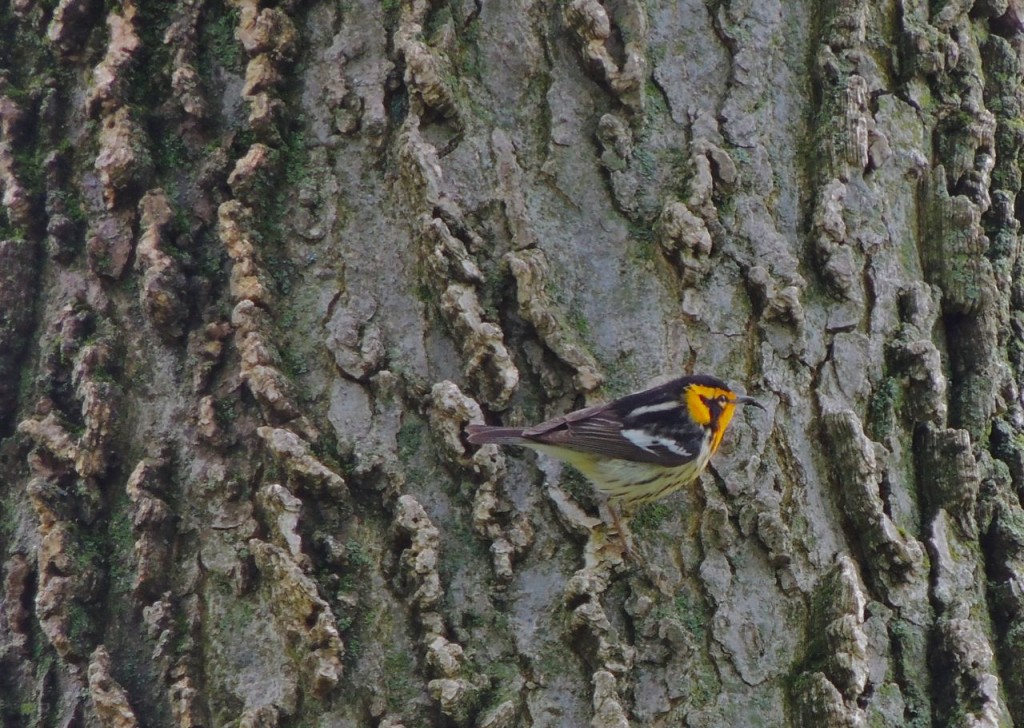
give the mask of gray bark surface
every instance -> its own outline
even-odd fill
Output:
[[[842,1],[348,0],[342,2],[9,0],[0,6],[0,717],[3,726],[451,727],[1006,726],[1024,722],[1024,422],[1020,218],[1024,1]],[[608,539],[600,504],[584,480],[542,456],[465,443],[468,422],[528,424],[686,373],[715,374],[766,405],[739,413],[709,471],[689,489],[643,509],[632,523],[640,557],[627,558]]]

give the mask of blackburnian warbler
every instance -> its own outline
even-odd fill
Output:
[[[581,472],[614,504],[620,504],[628,512],[645,503],[667,496],[695,480],[703,471],[718,448],[738,404],[762,405],[751,397],[737,395],[721,380],[708,376],[697,375],[679,378],[659,386],[623,397],[609,403],[582,409],[531,427],[523,428],[470,425],[466,428],[469,443],[525,446],[565,461]]]

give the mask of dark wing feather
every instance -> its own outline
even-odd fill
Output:
[[[679,400],[682,386],[679,379],[659,387],[626,397],[608,404],[583,409],[524,430],[521,435],[526,440],[604,457],[656,464],[669,467],[681,465],[693,460],[699,450],[704,430],[685,418]],[[672,403],[676,407],[659,409],[658,405]],[[644,407],[656,407],[645,412]]]

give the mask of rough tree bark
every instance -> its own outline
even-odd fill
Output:
[[[1024,721],[1024,418],[1019,389],[1024,361],[1019,222],[1024,1],[528,0],[266,0],[8,0],[0,5],[0,716],[3,726],[706,726],[1007,726]],[[527,453],[469,448],[460,434],[468,421],[529,422],[689,371],[713,373],[758,396],[769,408],[740,414],[711,470],[691,489],[641,511],[633,526],[643,559],[621,560],[591,537],[599,504],[579,478]]]

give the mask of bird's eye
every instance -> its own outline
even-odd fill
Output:
[[[726,396],[724,395],[719,395],[717,398],[717,402],[720,404],[724,404],[728,401]]]

